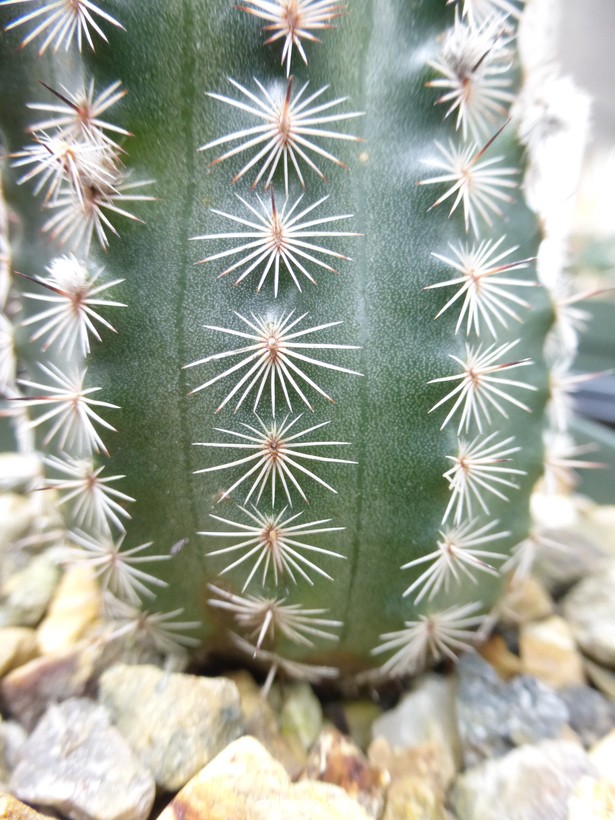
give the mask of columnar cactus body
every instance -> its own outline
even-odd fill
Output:
[[[106,475],[126,475],[117,488],[115,515],[92,516],[75,539],[90,558],[127,526],[122,552],[149,542],[170,560],[138,565],[168,582],[155,604],[199,621],[209,646],[223,648],[231,625],[236,647],[292,674],[310,676],[310,664],[356,671],[384,662],[386,673],[401,674],[461,649],[501,591],[503,560],[527,535],[529,495],[542,470],[543,411],[549,392],[542,345],[554,319],[550,296],[537,281],[534,261],[541,238],[537,220],[523,200],[524,157],[509,111],[521,74],[514,43],[519,9],[516,3],[447,4],[442,0],[352,0],[348,7],[312,2],[247,2],[240,8],[226,0],[101,0],[98,6],[124,26],[96,17],[109,43],[97,38],[95,55],[85,47],[81,69],[73,46],[25,69],[73,92],[92,76],[101,91],[120,79],[129,92],[103,118],[135,135],[121,140],[134,181],[156,180],[154,185],[129,191],[158,201],[108,200],[138,216],[145,224],[105,211],[119,235],[105,228],[109,252],[102,255],[79,226],[60,226],[65,246],[14,244],[15,269],[39,278],[52,256],[70,251],[93,268],[105,264],[100,281],[125,280],[99,296],[128,306],[99,309],[118,333],[97,324],[103,342],[91,341],[86,384],[102,388],[94,397],[119,407],[91,406],[115,431],[93,423],[110,455]],[[322,44],[299,39],[310,62],[303,64],[297,40],[282,56],[284,37],[266,46],[268,16],[286,7],[307,17]],[[32,368],[25,389],[31,397],[49,377]],[[59,432],[51,447],[75,451],[79,439]],[[26,101],[43,100],[46,90],[28,87]],[[24,191],[11,188],[16,208],[24,208]],[[5,61],[22,59],[6,53],[18,40],[6,35]],[[111,569],[104,577],[116,594],[120,588]]]

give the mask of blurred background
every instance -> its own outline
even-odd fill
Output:
[[[571,267],[581,291],[606,291],[579,304],[589,315],[574,370],[581,373],[600,372],[615,367],[615,0],[561,0],[562,11],[559,23],[559,49],[563,71],[592,97],[591,129],[585,159],[584,170],[578,194],[571,246]],[[615,429],[615,372],[585,383],[578,392],[578,411]],[[610,487],[611,501],[615,495],[614,479]]]

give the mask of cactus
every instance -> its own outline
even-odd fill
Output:
[[[385,677],[409,674],[471,646],[485,624],[531,528],[529,495],[544,471],[543,441],[556,391],[548,370],[574,350],[573,308],[561,282],[566,213],[548,185],[568,170],[549,161],[575,141],[571,110],[582,120],[585,100],[550,73],[531,66],[532,48],[518,51],[524,19],[542,4],[515,0],[352,0],[347,5],[329,0],[76,0],[69,2],[3,0],[4,197],[13,220],[2,232],[13,277],[3,319],[6,329],[5,403],[21,444],[46,451],[43,487],[54,488],[67,515],[72,559],[90,562],[107,588],[111,616],[147,628],[161,644],[203,642],[211,651],[236,652],[270,670],[308,679],[379,669]],[[566,453],[550,463],[566,470],[576,460]]]

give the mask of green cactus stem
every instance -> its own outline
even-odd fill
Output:
[[[519,89],[525,77],[517,46],[522,3],[427,0],[352,0],[347,4],[309,0],[140,0],[81,3],[0,3],[6,29],[2,61],[5,142],[12,157],[5,164],[6,198],[23,227],[11,236],[12,268],[24,274],[12,287],[25,294],[21,332],[24,368],[12,404],[26,407],[40,448],[48,450],[44,485],[56,488],[65,502],[75,557],[95,565],[117,607],[179,611],[208,649],[240,652],[271,669],[306,678],[379,669],[386,675],[401,676],[471,646],[502,591],[510,556],[529,534],[529,495],[542,473],[550,361],[545,360],[545,341],[557,322],[556,298],[535,262],[555,233],[540,201],[527,204],[528,166],[537,175],[541,122],[527,120],[538,93]],[[166,638],[176,632],[158,615]]]

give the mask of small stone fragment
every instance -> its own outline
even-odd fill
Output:
[[[360,748],[367,749],[372,737],[372,728],[374,723],[382,714],[382,709],[380,705],[371,700],[365,699],[360,699],[344,702],[341,707],[345,723],[349,734],[353,740]]]
[[[387,771],[390,775],[392,784],[406,778],[418,779],[427,785],[434,792],[443,797],[455,776],[455,772],[452,768],[449,754],[439,742],[426,743],[408,748],[392,747],[384,737],[378,737],[373,740],[368,749],[368,758],[371,763]]]
[[[568,594],[563,601],[563,612],[573,631],[575,638],[582,650],[594,660],[611,668],[615,668],[615,596],[612,592],[615,588],[615,560],[610,560],[602,569],[580,581]]]
[[[243,670],[228,673],[227,677],[234,682],[239,691],[245,734],[256,737],[273,757],[284,765],[291,779],[295,780],[304,769],[307,758],[305,750],[296,743],[291,745],[280,733],[276,716],[268,702],[262,695],[262,691],[248,672]]]
[[[186,785],[159,816],[158,820],[216,820],[220,818],[236,820],[338,820],[368,820],[368,814],[340,788],[331,784],[308,781],[292,784],[283,766],[271,756],[258,741],[246,735],[230,744]]]
[[[8,794],[0,792],[0,820],[45,820],[49,816],[41,814]]]
[[[118,664],[102,674],[99,683],[99,701],[109,709],[113,722],[129,742],[143,763],[153,773],[158,786],[169,791],[176,791],[182,786],[229,743],[243,732],[239,694],[234,683],[224,678],[208,678],[178,673],[167,672],[150,665],[131,666]]]
[[[477,655],[466,655],[460,661],[458,668],[459,685],[457,699],[458,722],[466,768],[472,766],[484,759],[505,754],[514,746],[562,736],[566,729],[569,717],[567,707],[554,691],[534,678],[526,676],[518,676],[507,683],[500,680],[492,667]]]
[[[32,729],[49,704],[84,694],[94,674],[96,658],[98,651],[96,647],[85,644],[76,646],[69,650],[37,658],[19,667],[6,675],[0,682],[0,699],[9,713],[15,717],[28,729]]]
[[[315,741],[321,731],[323,719],[321,706],[310,685],[302,682],[295,682],[284,688],[284,699],[279,714],[279,724],[282,735],[291,742],[298,741],[299,746],[307,751]]]
[[[68,649],[76,643],[95,622],[99,616],[101,601],[101,593],[92,568],[86,565],[75,565],[66,570],[58,585],[46,616],[37,629],[39,646],[43,655]]]
[[[532,575],[528,575],[513,583],[508,589],[498,608],[501,623],[508,625],[514,625],[542,619],[552,614],[554,606],[553,602],[548,592],[540,581]]]
[[[13,626],[24,626],[35,627],[42,619],[52,598],[59,579],[60,571],[52,559],[46,552],[33,559],[22,571],[11,575],[6,579],[0,588],[0,627]]]
[[[565,704],[569,713],[569,725],[578,736],[585,747],[590,747],[606,735],[615,725],[615,704],[602,695],[599,691],[588,686],[576,686],[558,690],[558,694]],[[612,752],[615,756],[615,747]]]
[[[26,627],[5,627],[0,630],[0,678],[9,671],[24,664],[34,658],[38,653],[36,631]]]
[[[388,772],[392,780],[387,793],[385,811],[382,820],[446,820],[445,799],[446,792],[455,775],[451,765],[450,754],[437,742],[427,743],[407,749],[392,748],[385,738],[379,737],[373,740],[368,751],[369,760]]]
[[[417,777],[406,777],[392,783],[388,791],[386,805],[381,820],[449,820],[450,816],[445,807],[443,798],[426,783]]]
[[[452,776],[461,764],[461,746],[457,726],[455,699],[455,680],[432,674],[423,677],[417,681],[416,687],[403,698],[396,708],[384,714],[374,722],[372,729],[373,738],[384,737],[392,747],[411,748],[431,743],[438,744],[447,760],[445,769]]]
[[[615,701],[615,672],[612,671],[599,664],[589,660],[588,658],[584,658],[584,668],[591,682],[604,694],[613,701]]]
[[[0,790],[7,789],[11,772],[15,767],[21,755],[21,750],[27,738],[26,732],[17,722],[3,720],[0,716]]]
[[[526,623],[521,626],[519,637],[519,648],[524,673],[535,677],[555,689],[567,686],[584,686],[585,676],[582,659],[576,648],[576,644],[570,626],[560,616],[552,616],[538,622]]]
[[[549,740],[536,745],[525,745],[500,758],[487,761],[467,771],[458,777],[449,797],[451,807],[458,818],[469,818],[475,820],[568,820],[568,803],[571,795],[580,779],[586,775],[595,776],[595,770],[585,751],[576,742]]]
[[[386,789],[391,779],[386,770],[370,763],[356,745],[334,727],[325,727],[313,747],[309,755],[303,779],[320,781],[340,786],[364,808],[370,817],[379,818],[383,809]]]
[[[615,727],[593,746],[589,752],[589,756],[599,773],[600,777],[608,782],[615,787]]]
[[[580,779],[575,788],[569,800],[567,820],[612,820],[615,816],[615,785],[605,781],[600,781],[588,776]]]
[[[10,789],[19,798],[29,803],[50,807],[75,820],[146,820],[154,802],[155,786],[152,775],[140,762],[118,730],[110,724],[108,713],[104,708],[84,699],[73,698],[61,704],[50,706],[24,745],[21,759],[11,776]]]
[[[521,659],[509,649],[502,635],[494,633],[477,650],[480,656],[484,658],[496,671],[501,679],[506,681],[521,673],[522,669]]]

